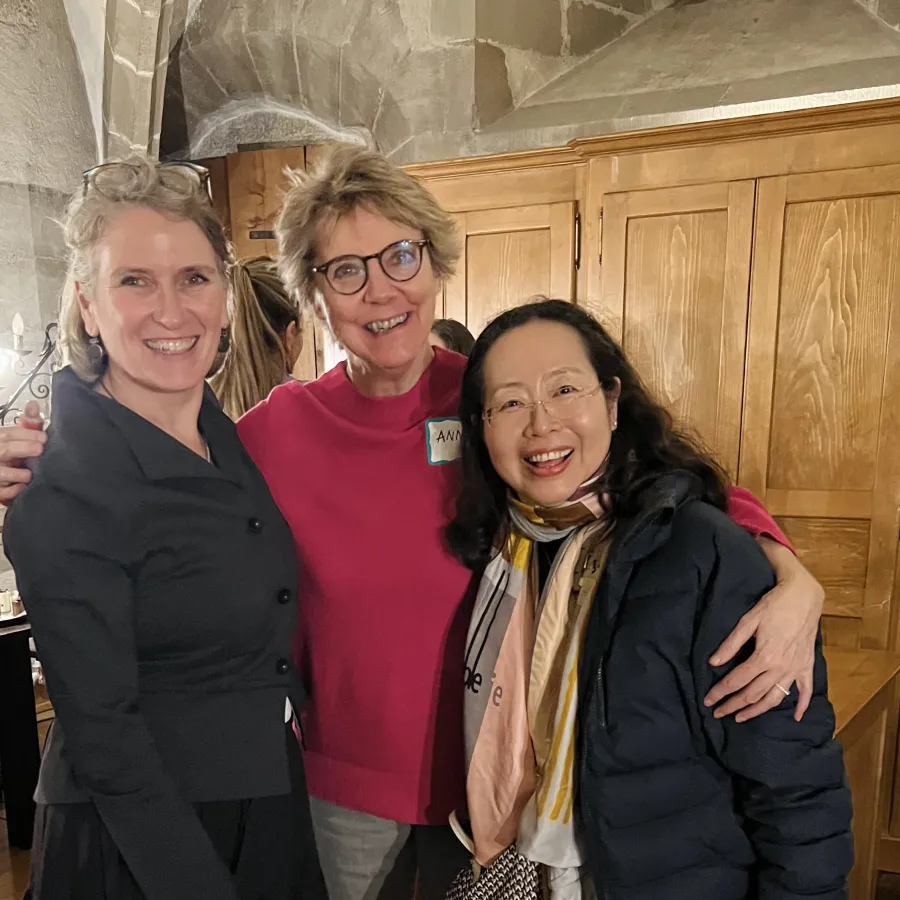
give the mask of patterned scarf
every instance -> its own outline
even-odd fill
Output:
[[[573,825],[575,727],[578,661],[591,601],[605,562],[608,543],[601,504],[589,481],[567,504],[550,509],[535,508],[511,498],[509,509],[513,527],[498,555],[489,564],[480,583],[467,644],[465,716],[468,812],[475,860],[482,866],[490,865],[503,851],[515,843],[519,854],[545,867],[553,897],[576,900],[581,897],[580,867],[583,863]],[[564,540],[540,597],[534,543]]]

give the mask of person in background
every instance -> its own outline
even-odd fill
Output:
[[[285,290],[273,261],[267,257],[261,256],[236,261],[231,271],[232,293],[232,317],[229,332],[220,349],[226,351],[209,382],[227,414],[235,420],[268,396],[274,387],[288,380],[302,350],[303,340],[301,319],[298,307]]]
[[[468,357],[476,340],[466,326],[454,319],[435,319],[429,337],[431,344],[463,355]]]
[[[803,900],[843,900],[853,859],[852,804],[826,686],[826,664],[817,640],[813,696],[805,717],[797,723],[787,686],[777,707],[744,725],[714,715],[702,700],[718,676],[708,660],[721,641],[774,585],[774,572],[758,544],[727,518],[726,475],[687,435],[677,432],[668,413],[652,399],[619,346],[585,309],[559,300],[544,300],[503,313],[484,329],[469,360],[462,386],[462,486],[448,540],[463,563],[484,573],[471,622],[467,652],[466,712],[469,838],[488,885],[523,859],[533,884],[546,874],[552,900],[597,896],[614,900]]]
[[[458,405],[465,358],[429,344],[436,299],[460,256],[455,223],[418,181],[376,153],[357,147],[337,146],[310,173],[296,172],[277,225],[280,274],[289,293],[315,312],[346,351],[347,359],[314,382],[282,384],[237,423],[239,435],[263,474],[291,528],[300,563],[299,619],[293,653],[311,695],[301,719],[318,848],[331,900],[390,898],[440,900],[468,857],[447,822],[465,797],[462,682],[473,573],[450,554],[443,535],[453,509],[458,473]],[[715,661],[724,665],[754,637],[755,651],[713,687],[705,699],[720,716],[753,717],[782,701],[781,688],[797,683],[796,716],[802,716],[811,693],[814,640],[822,605],[822,590],[785,546],[776,525],[749,493],[731,489],[728,512],[760,542],[776,569],[778,584],[744,618],[716,652]],[[7,501],[23,489],[10,464],[24,440],[21,429],[0,429],[0,498]]]
[[[327,900],[312,833],[302,759],[292,728],[293,709],[300,709],[305,695],[289,661],[298,568],[291,535],[260,475],[204,381],[228,322],[228,242],[207,196],[203,168],[135,160],[89,169],[64,221],[70,260],[60,319],[61,343],[68,365],[53,377],[53,422],[47,435],[13,428],[9,448],[24,456],[28,439],[42,447],[28,486],[5,516],[4,544],[26,607],[55,715],[40,768],[30,900]]]

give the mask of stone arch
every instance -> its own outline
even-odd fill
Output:
[[[416,119],[396,102],[388,72],[401,79],[421,53],[413,53],[409,40],[390,38],[393,27],[404,33],[402,22],[378,17],[376,4],[354,0],[342,5],[311,0],[297,4],[265,0],[239,7],[221,0],[199,0],[190,7],[183,32],[170,61],[165,110],[164,154],[198,156],[230,152],[241,144],[289,142],[298,143],[337,139],[362,141],[389,153],[411,137]],[[350,39],[367,33],[373,40],[360,43]],[[345,12],[346,23],[335,12]],[[383,49],[373,53],[374,44]]]
[[[340,141],[357,143],[374,148],[371,132],[364,128],[337,129],[313,116],[305,109],[293,105],[281,104],[267,99],[231,101],[203,118],[192,132],[190,143],[180,155],[201,158],[221,156],[236,152],[243,147],[267,144],[272,145],[282,144],[295,146]]]
[[[341,136],[368,135],[368,142],[398,161],[476,152],[478,133],[514,109],[522,100],[596,49],[624,33],[674,0],[503,0],[332,0],[256,0],[249,4],[229,0],[190,0],[183,34],[169,65],[163,145],[163,155],[181,156],[226,151],[242,143],[302,142],[319,130]],[[277,133],[254,133],[253,123],[273,122]],[[241,130],[230,138],[226,122]]]
[[[158,155],[169,59],[177,37],[184,25],[190,0],[106,0],[106,14],[103,77],[103,109],[101,158],[120,158],[136,152],[154,156]]]

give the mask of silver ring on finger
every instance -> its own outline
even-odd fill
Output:
[[[790,696],[790,690],[786,688],[781,684],[776,682],[775,686],[786,696]]]

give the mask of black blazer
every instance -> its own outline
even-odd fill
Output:
[[[729,666],[714,670],[707,661],[740,619],[774,584],[773,572],[757,543],[721,512],[699,501],[691,478],[675,474],[661,479],[648,493],[642,514],[619,526],[591,611],[578,680],[585,686],[578,718],[580,770],[579,803],[586,849],[600,896],[614,900],[843,900],[852,863],[851,802],[839,744],[833,739],[834,715],[828,700],[825,661],[817,646],[813,700],[801,723],[794,720],[795,689],[776,709],[739,725],[732,716],[717,720],[701,701],[711,686],[750,653],[751,645]]]
[[[54,378],[52,422],[45,451],[33,467],[34,479],[6,516],[4,540],[28,614],[56,716],[43,760],[36,801],[47,804],[92,801],[139,884],[154,897],[232,897],[235,889],[192,807],[193,802],[278,795],[290,792],[285,735],[286,697],[299,709],[303,699],[289,659],[296,612],[297,567],[294,541],[263,480],[210,391],[204,398],[199,420],[215,465],[206,462],[148,421],[92,389],[66,368]]]

